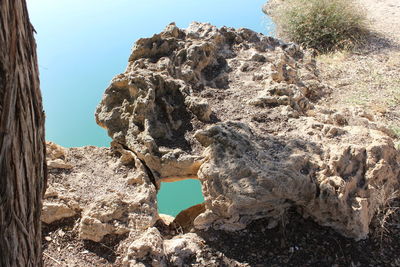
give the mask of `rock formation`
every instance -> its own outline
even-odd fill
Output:
[[[186,29],[180,29],[171,23],[163,32],[152,37],[138,40],[133,48],[126,71],[113,79],[96,111],[96,122],[106,129],[113,140],[111,149],[88,147],[68,150],[68,162],[72,167],[62,171],[53,170],[53,180],[65,179],[87,183],[78,185],[79,208],[64,200],[63,204],[82,216],[79,225],[80,238],[100,241],[105,235],[127,235],[120,246],[125,264],[152,263],[155,267],[174,263],[181,267],[184,257],[196,257],[196,250],[201,248],[201,239],[193,232],[167,240],[155,225],[160,219],[157,210],[156,195],[160,182],[192,178],[201,180],[205,203],[181,213],[170,226],[180,227],[186,232],[212,228],[231,231],[242,229],[257,218],[268,218],[268,227],[273,228],[289,208],[294,208],[305,217],[310,217],[321,225],[329,226],[346,236],[358,239],[367,238],[370,222],[376,211],[399,186],[400,174],[400,152],[394,148],[389,130],[375,122],[372,115],[359,109],[331,110],[320,107],[318,101],[331,90],[319,80],[317,67],[311,52],[303,50],[294,44],[288,44],[247,29],[217,28],[209,24],[193,23]],[[85,166],[89,170],[84,173],[75,169],[76,164]],[[65,188],[66,195],[70,196],[78,193]],[[185,239],[196,240],[193,244]]]
[[[51,142],[47,142],[46,147],[46,157],[47,165],[48,169],[71,169],[73,165],[66,163],[66,150],[62,147],[56,144]]]
[[[156,182],[173,177],[197,177],[202,182],[205,199],[205,211],[194,220],[196,228],[214,227],[230,230],[241,229],[256,218],[270,217],[272,227],[288,207],[297,206],[305,216],[311,216],[319,223],[333,227],[343,234],[357,239],[367,237],[369,223],[377,206],[381,204],[378,195],[397,187],[399,178],[399,155],[388,136],[368,117],[359,117],[352,111],[340,112],[320,109],[315,102],[330,90],[319,81],[315,61],[310,52],[304,51],[294,44],[286,44],[246,29],[217,28],[208,24],[193,23],[185,31],[171,24],[161,33],[145,39],[141,39],[135,44],[125,73],[115,76],[96,112],[97,122],[106,129],[115,142],[134,153],[148,167]]]
[[[79,225],[79,238],[92,240],[98,242],[106,235],[122,235],[128,233],[133,229],[146,229],[154,225],[158,218],[156,199],[156,189],[147,175],[143,165],[134,155],[128,156],[132,152],[117,149],[89,147],[77,148],[62,148],[57,146],[58,150],[64,152],[66,164],[71,165],[70,169],[50,169],[50,185],[46,192],[42,220],[46,223],[51,223],[61,219],[78,215],[81,217]],[[49,142],[46,147],[50,150],[56,146]]]

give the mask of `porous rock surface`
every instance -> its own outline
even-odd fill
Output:
[[[271,219],[270,226],[274,226],[287,208],[295,206],[305,216],[311,216],[320,224],[330,226],[347,236],[358,239],[367,237],[369,223],[377,207],[383,203],[382,195],[387,195],[399,185],[399,155],[386,131],[374,121],[372,116],[356,110],[335,111],[319,108],[316,101],[331,90],[319,81],[315,62],[310,52],[302,50],[296,45],[283,43],[276,39],[246,29],[218,28],[208,24],[194,23],[184,30],[170,24],[162,33],[137,41],[132,51],[126,71],[113,79],[97,109],[96,118],[98,123],[107,129],[113,140],[137,155],[152,172],[157,183],[167,178],[192,176],[201,179],[206,210],[195,219],[194,224],[199,230],[210,227],[232,230],[241,229],[256,218],[267,217]]]
[[[46,154],[47,168],[51,170],[52,169],[71,169],[73,165],[66,163],[66,159],[67,155],[66,150],[62,147],[52,142],[47,142],[46,145]]]
[[[318,103],[331,90],[320,81],[312,53],[247,29],[217,28],[209,24],[193,23],[186,29],[179,29],[172,23],[162,32],[151,37],[138,40],[133,48],[126,71],[113,79],[96,111],[96,122],[106,129],[113,140],[111,148],[88,147],[64,149],[53,144],[47,144],[51,152],[48,161],[59,159],[70,168],[54,168],[50,170],[50,183],[45,202],[72,210],[68,216],[78,217],[76,225],[80,238],[98,242],[109,236],[124,237],[118,248],[121,262],[124,266],[183,266],[194,259],[200,265],[203,242],[196,232],[212,228],[231,231],[242,229],[256,219],[264,218],[269,229],[275,226],[289,208],[295,208],[303,217],[310,217],[319,224],[331,227],[343,235],[357,239],[367,238],[370,222],[376,211],[399,188],[400,170],[400,152],[394,148],[390,131],[375,121],[370,113],[358,109],[332,110],[321,107]],[[156,195],[161,181],[174,181],[187,178],[200,179],[205,200],[203,204],[189,208],[171,222],[158,214]],[[60,220],[59,215],[42,220],[47,223]]]
[[[63,161],[72,167],[68,169],[62,168],[49,170],[49,184],[44,196],[44,204],[42,212],[42,220],[49,229],[60,228],[55,235],[59,238],[59,233],[72,232],[75,238],[103,243],[105,239],[121,240],[116,247],[116,252],[119,256],[115,263],[119,266],[187,266],[186,263],[204,261],[202,248],[205,241],[194,233],[183,233],[183,227],[189,224],[184,219],[190,217],[193,212],[186,215],[178,215],[176,220],[172,216],[159,215],[157,210],[156,187],[148,176],[148,172],[142,163],[133,153],[114,144],[112,148],[101,148],[92,146],[75,148],[64,148],[53,143],[47,143],[47,150],[52,151],[54,147],[63,152]],[[45,236],[46,243],[57,242],[54,237]],[[179,228],[180,235],[170,235],[171,231]],[[72,229],[65,228],[66,224],[71,223],[71,219],[73,225]],[[203,262],[200,266],[217,266]],[[58,250],[68,250],[68,248],[60,248]],[[194,218],[189,218],[193,224]]]
[[[121,235],[129,233],[133,229],[144,230],[153,225],[158,219],[156,199],[156,190],[141,162],[129,151],[124,151],[117,147],[109,148],[84,147],[80,148],[61,148],[67,154],[66,163],[72,166],[71,169],[54,169],[49,172],[49,185],[45,194],[44,208],[42,214],[42,221],[46,223],[52,223],[58,220],[79,215],[80,221],[78,225],[80,238],[100,242],[105,235]],[[48,143],[46,148],[50,149],[54,144]]]
[[[196,176],[202,159],[202,149],[194,138],[194,132],[219,120],[223,121],[239,116],[245,116],[249,121],[255,110],[252,106],[260,107],[285,105],[290,107],[288,112],[295,114],[303,113],[311,107],[307,97],[316,97],[322,90],[316,90],[320,85],[315,76],[315,63],[312,58],[293,46],[283,49],[278,40],[257,34],[247,29],[236,30],[224,27],[219,29],[208,24],[193,23],[188,29],[182,30],[171,24],[163,32],[152,37],[138,40],[134,47],[125,73],[116,76],[106,90],[103,99],[97,109],[96,118],[98,124],[106,128],[113,140],[133,151],[152,171],[157,178],[166,178],[178,176]],[[280,86],[281,81],[291,86]]]

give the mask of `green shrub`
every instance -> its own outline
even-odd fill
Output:
[[[326,52],[341,48],[350,48],[364,40],[368,32],[365,14],[361,8],[352,0],[285,0],[277,8],[276,12],[273,17],[276,23],[278,33],[288,40],[298,43],[307,48],[313,48],[322,52]]]

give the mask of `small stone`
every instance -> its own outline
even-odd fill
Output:
[[[65,204],[56,202],[51,202],[45,201],[43,204],[41,219],[45,223],[49,224],[58,220],[75,216],[76,212],[69,207]]]
[[[73,168],[73,166],[65,162],[64,160],[60,159],[54,159],[56,160],[51,160],[47,161],[47,165],[48,169],[69,169]]]
[[[65,236],[65,233],[61,228],[58,232],[58,236],[63,237]]]

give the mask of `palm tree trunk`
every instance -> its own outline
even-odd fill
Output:
[[[42,266],[41,251],[41,224],[40,220],[42,201],[42,196],[46,181],[44,125],[44,115],[39,84],[36,49],[36,45],[33,34],[34,30],[30,23],[25,0],[0,0],[0,266]]]

